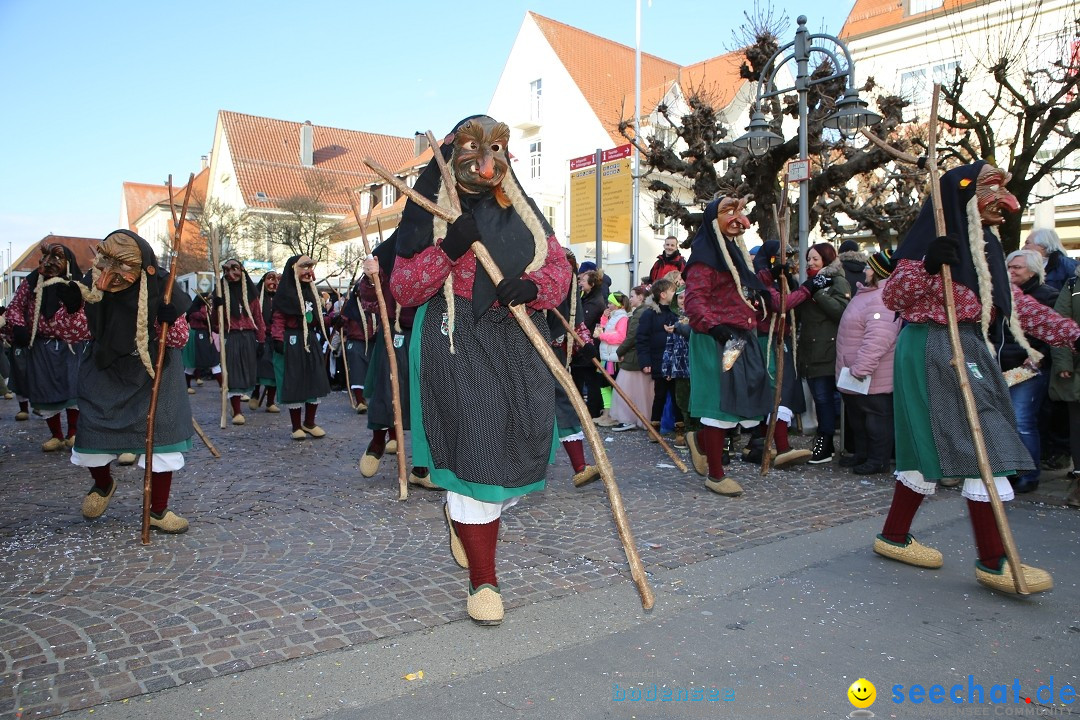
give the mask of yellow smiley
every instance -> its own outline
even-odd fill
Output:
[[[853,706],[860,709],[864,709],[870,707],[874,702],[876,698],[876,689],[874,685],[864,678],[860,678],[849,687],[847,695],[849,700]]]

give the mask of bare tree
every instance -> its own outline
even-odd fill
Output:
[[[1034,17],[1041,3],[1037,3],[1029,16],[1020,16],[996,34],[989,32],[983,54],[964,53],[962,62],[942,89],[943,105],[938,119],[956,132],[945,140],[942,156],[966,163],[981,158],[989,159],[1013,175],[1009,189],[1024,207],[1080,188],[1080,162],[1076,161],[1080,143],[1076,117],[1080,110],[1080,66],[1068,50],[1080,35],[1080,11],[1072,25],[1049,37],[1035,37]],[[1019,246],[1022,216],[1012,213],[1001,228],[1002,242],[1008,251]]]
[[[250,215],[245,211],[240,211],[216,198],[200,198],[192,218],[206,242],[208,258],[212,256],[211,246],[215,242],[220,242],[220,258],[222,262],[230,258],[249,259],[241,256],[248,254],[241,251],[241,241],[250,224]],[[216,274],[220,269],[211,268]]]
[[[798,137],[794,137],[757,159],[733,143],[732,131],[721,123],[720,104],[724,99],[701,88],[686,88],[686,111],[680,114],[670,106],[660,105],[656,111],[674,130],[674,142],[657,135],[646,138],[634,138],[630,119],[620,123],[620,132],[639,148],[648,178],[646,187],[655,194],[657,213],[676,219],[692,235],[701,219],[700,207],[717,193],[752,194],[757,202],[750,216],[762,237],[777,237],[778,233],[770,207],[780,207],[781,181],[787,162],[798,157]],[[834,131],[825,130],[823,122],[835,109],[835,100],[844,92],[843,77],[811,85],[808,94],[808,148],[814,170],[806,186],[810,202],[810,228],[822,222],[823,229],[835,232],[870,232],[884,245],[892,245],[894,236],[905,231],[914,216],[909,209],[910,188],[902,186],[891,189],[902,176],[894,171],[885,174],[861,194],[847,187],[848,183],[890,166],[890,156],[873,146],[853,147]],[[761,11],[756,4],[753,14],[744,12],[746,21],[735,38],[745,57],[740,72],[744,79],[760,83],[765,65],[780,46],[778,38],[786,29],[786,18],[774,19],[770,10]],[[877,107],[883,118],[876,131],[900,148],[911,143],[897,132],[905,102],[896,96],[880,97]],[[775,133],[782,136],[781,121],[785,116],[798,118],[797,96],[793,93],[766,101],[761,109]],[[812,72],[812,80],[828,78],[835,71],[830,62],[824,60]],[[893,202],[883,201],[890,192],[900,200]],[[792,236],[796,233],[797,214],[792,216]],[[874,81],[869,79],[864,90],[873,89]],[[853,224],[847,227],[840,216],[846,217]],[[863,208],[866,198],[876,205]]]
[[[327,202],[332,195],[340,190],[337,180],[331,175],[312,169],[304,169],[305,192],[292,196],[278,203],[278,212],[260,212],[259,220],[263,234],[273,244],[284,247],[293,255],[308,255],[318,263],[326,261],[329,257],[329,245],[339,220],[327,212]]]

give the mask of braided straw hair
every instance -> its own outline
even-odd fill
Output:
[[[990,329],[992,309],[992,280],[985,252],[985,242],[982,236],[982,221],[979,213],[977,197],[973,197],[966,206],[969,233],[968,238],[969,246],[978,281],[978,293],[981,306],[980,324],[984,334],[984,338],[992,356],[998,356],[990,337]],[[1034,364],[1038,364],[1043,359],[1043,354],[1031,346],[1025,336],[1017,314],[1016,303],[1012,302],[1010,306],[1010,316],[1007,321],[1012,335],[1017,344],[1023,349]],[[998,235],[997,228],[989,228],[993,234]]]
[[[69,282],[66,277],[57,276],[37,283],[34,296],[34,306],[32,314],[32,318],[30,344],[34,343],[37,334],[44,288],[49,286]]]

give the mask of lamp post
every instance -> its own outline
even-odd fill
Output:
[[[807,18],[800,15],[797,19],[798,26],[794,40],[778,49],[763,67],[746,134],[735,140],[734,144],[749,151],[752,156],[761,157],[785,142],[784,138],[772,132],[761,110],[762,101],[794,91],[798,92],[799,127],[798,131],[799,159],[805,164],[808,159],[808,91],[811,86],[846,77],[846,88],[842,97],[837,100],[835,111],[824,120],[825,127],[838,130],[845,139],[852,139],[862,127],[871,126],[880,121],[881,117],[867,108],[867,103],[861,99],[854,85],[854,64],[848,49],[840,39],[824,33],[810,34],[806,27]],[[808,248],[809,220],[809,200],[806,188],[808,176],[800,181],[798,212],[799,256],[804,259]],[[835,72],[827,77],[811,79],[809,64],[811,53],[826,55],[832,62]],[[777,72],[791,61],[796,62],[795,86],[766,91],[775,85]],[[827,40],[841,50],[846,61],[843,70],[835,52],[826,47],[811,45],[813,40]],[[800,277],[805,280],[805,262],[800,262]]]

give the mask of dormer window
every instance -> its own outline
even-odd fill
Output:
[[[388,183],[382,186],[382,203],[383,207],[391,207],[397,198],[397,189],[392,185]]]
[[[908,11],[907,15],[915,15],[943,7],[943,0],[907,0]]]

